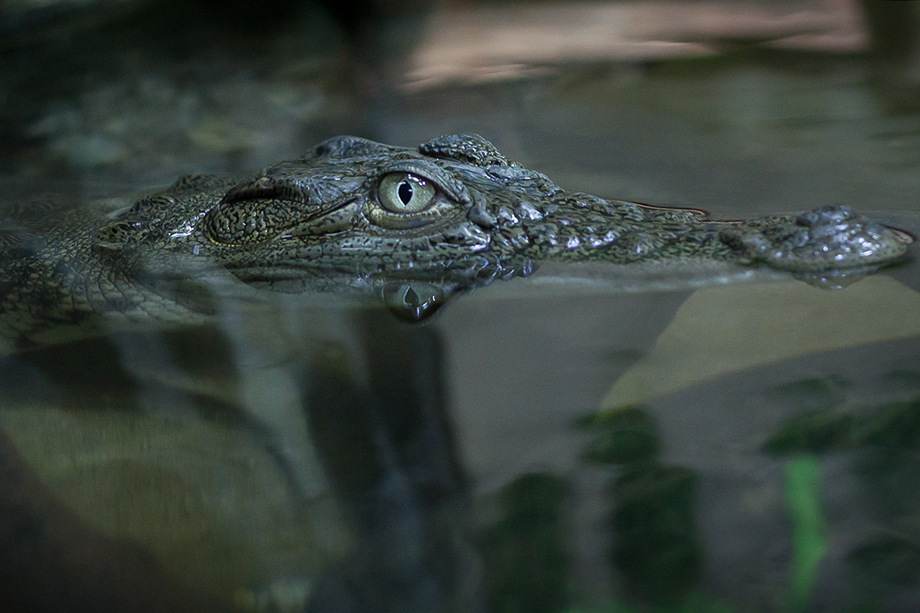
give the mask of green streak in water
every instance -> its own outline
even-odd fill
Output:
[[[786,610],[790,613],[801,613],[808,610],[819,565],[827,550],[827,530],[820,501],[820,463],[814,456],[800,455],[789,461],[785,469],[785,494],[792,535],[793,550],[791,564],[791,580],[786,597]],[[731,609],[704,596],[691,594],[685,601],[677,605],[639,609],[620,602],[612,602],[599,609],[591,609],[589,613],[636,613],[649,610],[653,613],[730,613]],[[570,609],[565,613],[587,613],[586,609]]]
[[[791,575],[788,597],[789,610],[795,613],[808,610],[819,564],[827,549],[826,527],[820,501],[820,464],[814,456],[803,455],[790,460],[786,466],[785,491],[788,512],[792,530],[792,541],[793,545]]]

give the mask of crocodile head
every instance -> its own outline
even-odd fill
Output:
[[[507,161],[490,143],[477,136],[452,136],[432,141],[414,149],[393,147],[354,137],[339,137],[322,142],[311,153],[296,161],[279,163],[231,187],[201,220],[201,233],[214,247],[224,265],[243,277],[298,275],[299,271],[318,269],[377,274],[481,268],[509,269],[521,265],[526,251],[504,239],[498,229],[503,221],[542,217],[541,207],[562,191],[547,178]]]
[[[669,231],[703,218],[699,211],[653,208],[626,202],[604,200],[590,195],[566,192],[545,176],[506,159],[492,144],[477,135],[452,135],[434,139],[414,149],[391,146],[349,136],[329,139],[298,160],[278,163],[240,181],[193,175],[185,176],[167,190],[141,200],[97,233],[95,247],[117,251],[122,258],[131,253],[135,264],[149,270],[160,262],[167,269],[175,265],[168,259],[178,254],[193,255],[226,269],[248,283],[285,287],[290,281],[332,271],[381,275],[443,274],[458,271],[507,276],[528,272],[534,260],[555,258],[629,260],[629,251],[638,259],[657,250]],[[646,225],[654,209],[656,227]]]
[[[431,141],[413,150],[346,136],[329,139],[298,160],[277,163],[242,181],[189,174],[166,190],[140,200],[95,233],[95,251],[113,256],[112,262],[133,276],[162,285],[164,279],[186,280],[224,269],[251,286],[293,292],[325,286],[373,284],[388,303],[400,303],[410,312],[424,312],[456,292],[489,283],[494,279],[526,274],[532,269],[532,254],[526,247],[561,189],[543,175],[511,162],[480,136],[449,136]]]
[[[180,276],[189,277],[189,267],[226,269],[248,284],[288,291],[315,287],[316,280],[338,273],[383,284],[396,299],[421,304],[443,287],[449,292],[528,272],[535,261],[564,259],[609,261],[622,264],[651,259],[698,257],[743,263],[764,262],[772,267],[801,272],[877,265],[900,257],[907,247],[905,238],[842,207],[826,207],[803,216],[777,216],[741,223],[711,221],[701,211],[660,208],[565,191],[545,176],[506,159],[492,144],[477,135],[452,135],[434,139],[413,149],[391,146],[349,136],[329,139],[298,160],[278,163],[240,181],[188,175],[166,191],[141,200],[97,233],[95,245],[99,251],[112,250],[139,275],[176,275],[176,255],[186,256]]]

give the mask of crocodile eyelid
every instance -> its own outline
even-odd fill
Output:
[[[379,177],[396,172],[404,172],[417,175],[434,183],[450,198],[456,202],[463,204],[471,204],[472,199],[466,186],[452,177],[448,172],[433,164],[418,160],[401,160],[382,167],[379,172]]]

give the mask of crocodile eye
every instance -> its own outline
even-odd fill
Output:
[[[434,202],[436,191],[432,183],[428,180],[411,173],[403,172],[394,172],[386,175],[382,178],[378,190],[378,199],[381,205],[389,211],[396,213],[412,214],[424,211]]]

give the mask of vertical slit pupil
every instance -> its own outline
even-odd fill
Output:
[[[408,205],[412,198],[413,193],[413,189],[410,183],[404,181],[399,184],[397,192],[398,196],[404,205]]]

